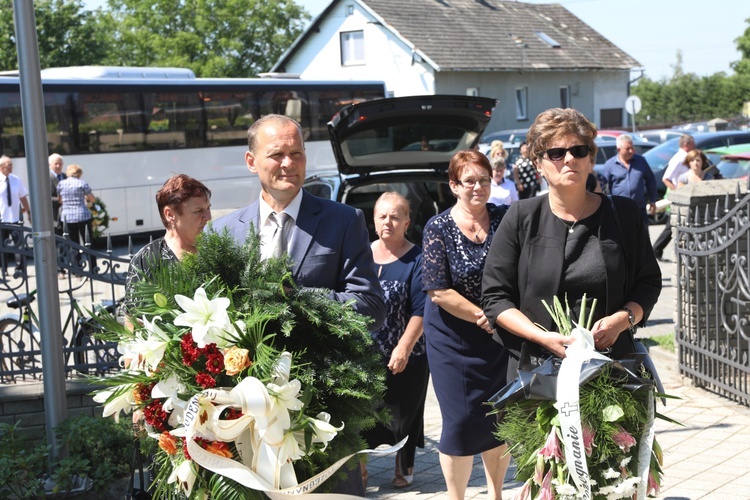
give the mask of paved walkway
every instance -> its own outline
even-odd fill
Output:
[[[663,448],[665,479],[660,499],[669,500],[685,500],[710,499],[719,500],[750,499],[750,409],[693,386],[678,374],[676,354],[657,348],[652,348],[652,356],[667,392],[682,399],[668,400],[666,407],[660,405],[656,410],[685,425],[680,426],[657,420],[657,439]],[[397,490],[390,485],[394,469],[394,457],[384,457],[373,460],[368,464],[368,498],[408,500],[413,499],[446,499],[445,485],[438,460],[437,445],[441,429],[441,419],[436,399],[430,386],[425,413],[426,448],[417,452],[414,483],[406,490]],[[675,263],[661,263],[664,287],[659,303],[654,309],[649,326],[639,331],[641,337],[657,336],[674,332],[675,288],[674,279]],[[488,499],[481,460],[477,455],[466,498]],[[520,491],[521,483],[513,480],[515,469],[511,464],[505,482],[505,499],[512,498]],[[654,226],[651,235],[653,241],[664,226]],[[665,250],[665,255],[672,255],[671,245]]]

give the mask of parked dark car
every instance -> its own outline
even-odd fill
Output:
[[[345,107],[334,116],[328,126],[338,170],[318,173],[307,178],[304,188],[313,194],[338,201],[363,210],[372,240],[376,239],[373,220],[373,210],[376,200],[384,191],[398,191],[410,201],[412,220],[406,237],[421,245],[423,227],[429,219],[455,204],[455,199],[449,187],[447,172],[450,159],[457,151],[474,148],[490,119],[496,100],[478,97],[433,95],[384,99],[353,104]],[[440,144],[441,148],[427,149],[415,149],[414,144],[424,140],[429,144]]]
[[[671,139],[678,138],[683,132],[673,129],[657,129],[655,130],[648,130],[635,133],[635,136],[653,143],[658,144],[665,142]]]
[[[657,185],[657,189],[662,197],[666,193],[666,188],[662,179],[668,165],[669,161],[679,149],[679,138],[675,138],[661,144],[646,152],[644,156],[648,162],[656,177]],[[740,131],[723,131],[721,132],[691,133],[695,140],[697,149],[705,150],[750,142],[750,132]]]

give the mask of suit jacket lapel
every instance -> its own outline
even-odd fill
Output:
[[[309,251],[313,241],[313,237],[320,222],[320,215],[321,207],[318,201],[311,195],[303,190],[303,196],[297,220],[295,221],[296,229],[289,249],[289,253],[294,263],[294,277],[297,278],[302,262]]]

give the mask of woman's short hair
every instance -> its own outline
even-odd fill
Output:
[[[155,196],[159,213],[164,227],[168,227],[168,223],[164,214],[164,207],[170,207],[175,210],[178,214],[182,215],[181,208],[182,203],[192,198],[197,197],[209,200],[211,196],[211,191],[201,182],[184,174],[179,174],[169,178],[159,190]]]
[[[594,141],[597,135],[596,126],[587,119],[580,111],[569,108],[551,108],[539,114],[527,133],[528,155],[534,165],[543,157],[549,145],[553,140],[572,135],[578,137],[584,145],[589,146],[590,150],[589,156],[594,162],[598,149]]]
[[[697,157],[700,157],[702,161],[702,169],[706,169],[709,164],[709,160],[708,159],[701,149],[694,149],[688,152],[683,162],[683,164],[689,167],[691,162]]]
[[[390,202],[401,209],[407,218],[411,217],[410,216],[410,204],[408,199],[400,193],[393,191],[389,191],[381,194],[375,203],[374,208],[375,210],[381,202],[389,201]]]
[[[449,180],[457,184],[459,183],[461,175],[465,168],[471,165],[476,165],[484,169],[487,173],[489,177],[492,177],[492,167],[489,160],[486,155],[476,150],[463,150],[456,153],[451,159],[449,165],[448,174]]]
[[[80,175],[81,177],[83,171],[81,167],[77,164],[69,164],[66,169],[66,176],[69,177],[73,177],[80,178]]]
[[[494,170],[498,170],[502,168],[507,168],[506,160],[502,156],[498,156],[491,159],[491,163],[493,171]]]

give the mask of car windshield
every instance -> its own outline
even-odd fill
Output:
[[[377,239],[374,226],[373,213],[375,203],[382,193],[392,191],[398,192],[409,200],[411,222],[405,236],[411,241],[421,245],[423,229],[430,218],[453,206],[455,200],[446,178],[445,180],[439,180],[393,179],[386,181],[359,184],[344,192],[341,202],[360,209],[364,212],[371,242]]]
[[[452,151],[457,148],[467,131],[463,128],[440,125],[407,124],[401,124],[393,126],[386,126],[365,130],[348,137],[346,141],[350,154],[355,157],[398,151]]]
[[[727,179],[741,178],[748,175],[748,170],[750,167],[750,160],[725,159],[718,163],[717,167],[723,177]]]
[[[657,172],[665,168],[670,160],[679,149],[679,139],[673,139],[663,143],[645,152],[643,156],[645,157],[650,167],[653,171]]]

